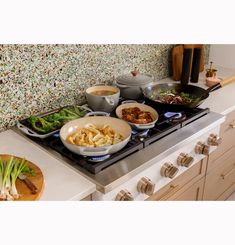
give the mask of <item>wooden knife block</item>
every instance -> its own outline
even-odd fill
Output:
[[[200,67],[200,71],[201,73],[204,69],[204,48],[202,44],[186,44],[182,45],[179,45],[175,46],[172,50],[172,62],[173,76],[173,80],[178,81],[180,81],[181,77],[182,66],[183,60],[183,56],[184,48],[192,48],[192,55],[190,68],[190,72],[191,74],[191,69],[193,57],[193,54],[194,48],[200,48],[202,49],[201,54]]]

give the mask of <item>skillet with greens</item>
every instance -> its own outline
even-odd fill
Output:
[[[198,97],[188,93],[182,92],[177,92],[177,91],[173,89],[171,90],[166,90],[158,92],[158,94],[157,95],[153,93],[151,97],[154,101],[166,104],[173,104],[184,105],[195,104],[197,103],[202,99]]]

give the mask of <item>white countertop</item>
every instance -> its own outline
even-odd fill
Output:
[[[44,176],[45,181],[45,185],[40,201],[47,200],[55,201],[76,200],[80,200],[94,192],[97,186],[70,168],[35,145],[13,131],[12,130],[8,130],[0,133],[0,154],[10,154],[15,155],[20,157],[24,157],[38,166],[41,170]]]
[[[217,90],[210,93],[208,98],[200,105],[200,108],[210,108],[210,110],[221,114],[225,115],[234,110],[235,110],[235,80],[234,82],[227,85]],[[224,79],[229,77],[235,75],[235,70],[217,66],[213,68],[218,69],[217,76],[220,78]],[[202,87],[206,89],[208,88],[205,84],[205,69],[200,75],[198,83],[188,83],[193,85]],[[155,83],[162,82],[170,82],[174,81],[170,78],[167,78],[157,82]]]

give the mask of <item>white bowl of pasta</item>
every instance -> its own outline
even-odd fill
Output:
[[[129,140],[131,136],[131,128],[128,123],[120,119],[111,117],[101,116],[94,116],[92,117],[86,117],[77,119],[69,122],[63,126],[60,130],[60,138],[65,147],[74,153],[81,155],[88,156],[99,156],[103,155],[112,154],[120,150],[125,147]]]

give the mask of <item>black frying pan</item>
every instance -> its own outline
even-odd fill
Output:
[[[142,91],[146,101],[157,109],[157,108],[172,111],[179,111],[197,107],[204,102],[205,99],[208,98],[210,92],[222,87],[231,82],[235,81],[235,76],[233,76],[218,83],[212,86],[207,89],[204,89],[200,87],[192,85],[186,85],[178,83],[164,83],[152,85],[145,87]],[[165,91],[170,91],[168,90],[173,90],[177,92],[177,94],[181,92],[187,93],[191,95],[195,100],[195,103],[187,104],[181,105],[183,104],[169,104],[160,102],[155,100],[159,95],[160,97],[160,92]]]

